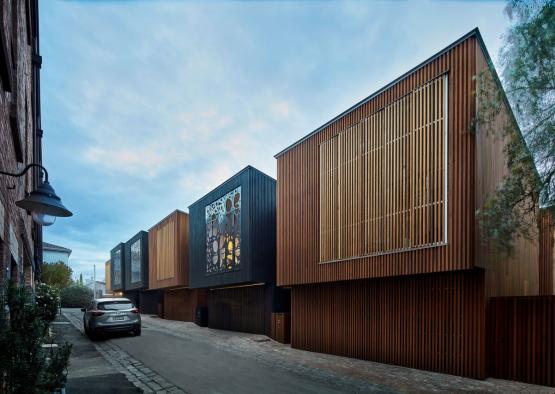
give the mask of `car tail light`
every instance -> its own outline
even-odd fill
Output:
[[[105,314],[105,312],[104,311],[94,310],[92,311],[91,312],[92,316],[101,316]]]
[[[130,310],[132,311],[130,312],[135,313],[139,313],[139,309],[138,308],[134,308]]]

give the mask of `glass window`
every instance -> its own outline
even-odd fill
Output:
[[[239,269],[240,265],[241,221],[241,187],[238,187],[212,203],[206,207],[205,211],[206,225],[206,274],[212,274],[230,271]]]
[[[117,249],[114,253],[114,257],[113,261],[114,267],[114,276],[113,280],[114,284],[121,285],[121,249]]]
[[[136,240],[131,246],[131,283],[141,282],[141,239]]]
[[[99,303],[97,309],[100,310],[126,310],[133,309],[134,307],[133,303],[132,303],[128,301],[107,301],[109,302],[105,302]]]

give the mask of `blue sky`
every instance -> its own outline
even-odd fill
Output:
[[[146,230],[176,208],[187,210],[187,206],[249,163],[275,178],[277,168],[273,155],[477,26],[495,62],[508,19],[503,12],[504,2],[452,1],[367,1],[266,1],[59,1],[40,1],[42,69],[41,82],[44,161],[54,187],[74,216],[59,220],[44,232],[44,240],[73,249],[70,262],[76,276],[90,277],[95,263],[99,279],[104,277],[103,264],[109,257],[109,250],[119,242],[125,242],[140,230]]]

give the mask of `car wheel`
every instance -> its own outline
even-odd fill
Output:
[[[139,327],[135,329],[134,332],[135,336],[140,336],[141,334],[141,327]]]

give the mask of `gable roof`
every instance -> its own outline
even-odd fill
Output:
[[[471,37],[476,37],[479,44],[486,58],[488,66],[492,71],[497,82],[499,82],[497,75],[478,28],[477,27],[472,30],[438,52],[411,69],[394,80],[376,91],[325,123],[307,135],[275,154],[274,157],[277,158],[321,131],[331,124],[373,99],[399,82],[433,61],[442,55]]]
[[[214,191],[230,182],[240,176],[244,172],[249,171],[253,171],[262,175],[276,183],[276,180],[270,176],[254,167],[250,165],[246,165],[243,169],[231,176],[223,182],[217,186],[212,189],[204,195],[188,206],[189,209],[201,201]]]
[[[43,242],[43,251],[63,252],[67,253],[69,257],[69,255],[73,252],[72,251],[71,249],[60,246],[54,244],[46,243],[48,242]]]

